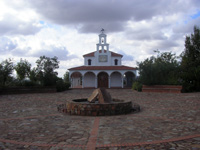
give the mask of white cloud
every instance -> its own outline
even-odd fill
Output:
[[[124,65],[136,66],[136,61],[141,61],[148,57],[155,54],[153,50],[170,51],[180,54],[184,49],[184,44],[185,36],[191,34],[194,25],[199,25],[200,17],[197,15],[200,10],[200,0],[180,0],[176,1],[172,0],[160,0],[155,2],[155,0],[122,0],[114,0],[110,1],[106,0],[50,0],[41,0],[37,1],[25,0],[0,0],[0,60],[11,57],[17,60],[21,57],[30,60],[33,65],[38,57],[42,55],[50,57],[57,56],[61,62],[59,72],[60,77],[68,68],[83,65],[83,59],[82,55],[96,50],[96,43],[98,43],[98,35],[101,28],[105,28],[111,51],[120,53],[124,55],[123,60]]]
[[[44,56],[43,55],[51,58],[55,56],[58,57],[59,60],[69,60],[74,58],[78,58],[77,57],[76,55],[70,55],[67,49],[66,48],[66,47],[59,46],[53,45],[47,45],[44,43],[41,44],[41,49],[31,52],[33,51],[29,50],[29,53],[26,55],[36,57]]]
[[[15,34],[24,35],[28,35],[37,33],[42,27],[42,26],[39,22],[37,14],[35,13],[33,9],[27,8],[28,7],[28,3],[25,3],[27,2],[21,0],[17,1],[12,0],[10,1],[1,1],[0,4],[0,35],[11,35]]]

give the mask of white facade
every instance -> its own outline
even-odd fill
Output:
[[[128,85],[130,86],[132,81],[134,80],[136,73],[136,68],[131,67],[127,66],[123,66],[121,62],[123,55],[119,54],[109,51],[109,45],[106,38],[107,38],[106,34],[103,34],[104,30],[102,28],[102,32],[99,36],[99,42],[96,46],[96,51],[90,53],[83,56],[84,58],[84,66],[81,66],[69,69],[70,73],[69,73],[71,80],[71,87],[74,88],[96,88],[100,87],[111,88],[123,88],[127,86]]]

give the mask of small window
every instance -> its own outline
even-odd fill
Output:
[[[88,59],[88,65],[91,65],[91,59]]]
[[[116,59],[114,61],[116,66],[117,64],[118,66],[118,60]]]

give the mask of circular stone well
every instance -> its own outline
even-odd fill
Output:
[[[95,103],[89,103],[87,99],[77,99],[66,102],[66,104],[62,104],[58,105],[58,111],[72,115],[91,116],[103,116],[116,115],[127,114],[132,112],[136,112],[140,111],[140,107],[138,104],[134,104],[130,101],[115,99],[111,100],[114,102],[110,103],[106,103],[102,104],[98,103],[98,101],[95,101]]]
[[[59,112],[67,113],[71,115],[93,116],[103,116],[118,115],[131,113],[133,111],[137,112],[140,111],[140,106],[137,104],[133,104],[132,101],[121,100],[117,99],[112,99],[111,95],[103,88],[97,88],[99,89],[95,89],[92,94],[89,98],[77,99],[68,101],[64,104],[61,104],[57,107]]]

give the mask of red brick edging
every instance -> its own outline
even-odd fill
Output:
[[[144,145],[157,144],[164,143],[173,142],[195,138],[200,137],[200,134],[195,134],[197,135],[193,135],[181,137],[170,139],[165,140],[161,140],[146,142],[130,143],[114,144],[98,145],[96,145],[97,136],[95,139],[95,136],[92,136],[87,145],[87,150],[95,150],[96,147],[116,147],[129,146],[127,147],[134,146]],[[0,139],[0,142],[15,144],[22,145],[34,146],[45,147],[66,147],[71,148],[76,147],[85,148],[85,145],[68,145],[54,144],[38,143],[25,142],[12,140],[2,139]],[[93,142],[95,143],[92,143]]]
[[[171,85],[143,85],[142,88],[142,92],[150,92],[165,93],[181,93],[182,87],[183,86]]]
[[[100,118],[98,117],[96,117],[94,121],[94,122],[90,135],[87,145],[87,150],[95,150],[96,146],[97,139],[99,126]]]

